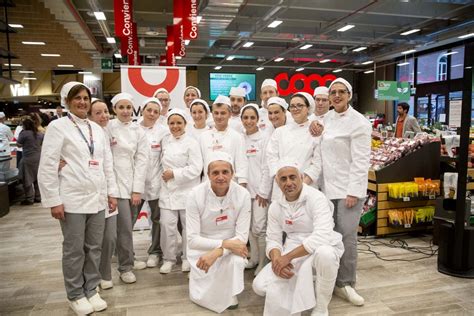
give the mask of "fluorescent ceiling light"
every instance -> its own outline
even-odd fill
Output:
[[[19,71],[19,73],[26,74],[36,73],[33,71]]]
[[[184,41],[186,46],[189,45],[190,41],[191,40],[186,40]]]
[[[255,71],[260,71],[264,69],[264,67],[259,67],[255,69],[257,70]]]
[[[274,21],[267,26],[270,28],[275,28],[279,26],[283,21],[279,20],[276,20]]]
[[[452,65],[451,68],[457,67],[461,67],[464,65],[462,64],[455,64],[457,65]]]
[[[285,58],[280,57],[277,58],[273,61],[278,62],[285,60],[283,59]]]
[[[222,69],[222,66],[218,66],[214,67],[215,70],[219,70]]]
[[[468,66],[466,67],[464,68],[466,69],[472,69],[472,66]]]
[[[331,61],[331,59],[324,59],[320,61],[318,62],[320,63],[326,63]]]
[[[89,71],[79,71],[78,74],[89,75],[91,75],[93,73]]]
[[[400,35],[404,36],[412,34],[420,31],[420,29],[411,29],[413,30],[406,31],[400,34]]]
[[[120,59],[122,58],[122,55],[119,53],[115,53],[114,56],[115,58]]]
[[[333,73],[337,73],[342,71],[342,69],[337,69],[333,70]]]
[[[246,42],[243,46],[243,47],[247,48],[251,47],[254,43],[255,42]]]
[[[300,48],[301,50],[305,50],[313,46],[312,44],[307,44],[305,45]]]
[[[353,25],[349,24],[337,30],[339,32],[344,32],[351,29],[355,27],[355,25]]]
[[[42,52],[41,56],[44,57],[59,57],[62,55],[58,54],[49,54],[45,53],[44,55]]]
[[[113,44],[117,42],[116,41],[114,37],[107,37],[106,39],[109,44]]]
[[[106,20],[106,16],[105,16],[104,12],[100,12],[100,11],[98,12],[94,12],[94,14],[97,20]]]
[[[467,38],[472,37],[474,36],[474,33],[468,33],[470,34],[466,34],[458,37],[459,39],[463,39]]]
[[[20,67],[23,65],[21,64],[17,64],[11,63],[13,64],[10,64],[12,67]],[[9,65],[8,63],[3,64],[6,66],[10,66]]]
[[[451,55],[456,54],[459,52],[457,51],[451,51],[453,52],[448,52],[444,54],[443,55],[443,56],[447,56]]]
[[[367,70],[369,71],[365,71],[364,74],[369,74],[375,72],[372,70]]]
[[[27,45],[45,45],[45,42],[33,41],[22,41],[22,44]]]
[[[402,55],[405,55],[410,54],[416,52],[416,49],[413,49],[409,50],[401,52]]]
[[[299,67],[301,68],[297,68],[295,71],[297,72],[305,70],[304,69],[304,67]]]
[[[56,66],[64,68],[70,68],[74,67],[74,65],[68,64],[59,64]]]
[[[198,25],[201,21],[202,19],[202,16],[197,16],[196,21]]]
[[[24,77],[23,80],[37,80],[37,78],[33,77]]]
[[[411,63],[409,62],[403,62],[396,65],[399,66],[403,66],[408,65]]]
[[[230,61],[234,59],[236,57],[234,56],[229,56],[225,59],[229,61]]]
[[[360,47],[352,50],[354,51],[352,52],[359,52],[367,49],[367,47]]]
[[[15,28],[23,28],[23,25],[21,24],[8,24],[10,27]]]
[[[175,59],[179,60],[183,58],[181,56],[177,56],[176,55]]]
[[[360,64],[365,65],[371,64],[375,61],[370,60],[368,61],[366,61]]]

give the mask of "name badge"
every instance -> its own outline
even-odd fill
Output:
[[[255,156],[257,153],[257,149],[255,148],[250,148],[249,150],[248,148],[246,152],[247,156]]]
[[[222,216],[218,216],[215,220],[216,225],[219,226],[224,224],[228,222],[228,215],[220,215]]]
[[[224,146],[217,144],[219,145],[216,145],[212,146],[212,150],[214,151],[218,151],[222,149],[223,147]]]
[[[117,145],[117,139],[116,141],[115,137],[112,137],[110,141],[110,145],[113,146]]]
[[[161,144],[159,143],[153,142],[151,145],[151,150],[154,152],[160,151],[161,149]]]
[[[266,125],[265,123],[262,123],[257,126],[261,129],[265,129]]]
[[[293,220],[291,219],[285,219],[285,225],[287,225],[292,226],[293,224]]]
[[[89,170],[98,171],[100,168],[100,164],[98,160],[91,160],[93,159],[89,160]]]

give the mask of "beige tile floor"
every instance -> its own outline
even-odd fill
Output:
[[[0,315],[73,315],[72,311],[68,309],[61,272],[61,244],[62,238],[57,220],[50,218],[49,211],[37,205],[26,207],[13,206],[8,215],[0,219]],[[437,272],[436,265],[436,256],[426,259],[410,262],[390,262],[379,260],[372,255],[361,251],[359,256],[358,283],[357,287],[361,295],[365,296],[366,304],[362,307],[355,307],[334,296],[330,306],[330,315],[474,315],[474,281],[446,276]],[[157,268],[143,270],[136,273],[138,281],[131,285],[125,285],[119,281],[117,273],[113,277],[115,284],[114,288],[103,292],[103,297],[107,300],[109,307],[102,315],[211,315],[212,313],[190,302],[188,298],[187,277],[177,269],[168,275],[160,275]],[[245,290],[239,297],[239,309],[232,312],[225,312],[226,315],[261,315],[263,310],[263,299],[255,295],[251,290],[252,274],[249,270],[245,276],[246,281]],[[382,246],[371,247],[385,258],[400,258],[411,259],[421,257],[402,249],[393,249]],[[149,237],[149,231],[135,232],[136,255],[145,260]],[[411,246],[428,246],[430,237],[413,238],[403,237]],[[367,249],[361,244],[360,249]],[[389,238],[381,241],[389,242]]]

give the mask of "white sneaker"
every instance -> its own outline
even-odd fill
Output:
[[[257,267],[258,263],[259,262],[255,262],[250,259],[249,261],[248,259],[247,265],[246,263],[245,269],[252,269],[256,267]]]
[[[360,306],[364,305],[364,298],[359,295],[355,290],[354,288],[348,285],[341,288],[337,286],[335,286],[334,290],[334,294],[339,297],[344,299],[352,303],[353,305]]]
[[[91,304],[87,299],[88,298],[83,297],[83,298],[73,301],[69,301],[69,304],[72,310],[78,315],[85,315],[90,314],[94,312],[94,308]]]
[[[238,301],[237,296],[233,296],[232,298],[231,305],[226,309],[233,310],[234,310],[238,308]]]
[[[150,254],[146,263],[146,266],[150,268],[157,267],[159,263],[159,259],[158,255],[154,254]]]
[[[329,316],[329,313],[327,309],[324,311],[316,310],[318,309],[314,308],[311,314],[311,316]]]
[[[134,263],[133,269],[136,270],[142,270],[146,268],[147,267],[147,263],[146,263],[142,261],[135,260]]]
[[[185,260],[182,261],[182,266],[181,268],[182,272],[190,272],[191,267],[189,261],[185,259]]]
[[[120,279],[125,283],[129,284],[134,283],[136,282],[136,278],[133,272],[132,271],[128,271],[128,272],[123,273],[120,275]]]
[[[101,280],[100,284],[100,288],[104,290],[109,289],[113,287],[113,283],[112,280]]]
[[[92,305],[95,312],[99,312],[104,310],[107,308],[107,304],[105,300],[104,300],[100,297],[99,293],[96,293],[95,295],[88,299],[89,303]]]
[[[160,273],[165,274],[167,274],[171,272],[173,267],[174,267],[175,263],[170,261],[164,261],[163,265],[160,268]]]

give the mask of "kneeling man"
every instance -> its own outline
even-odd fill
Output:
[[[303,183],[303,174],[297,169],[302,166],[290,161],[281,161],[276,176],[277,183],[284,195],[270,205],[268,214],[266,255],[272,260],[254,279],[253,288],[258,295],[266,296],[264,311],[264,315],[288,315],[297,314],[314,307],[312,315],[328,315],[328,305],[331,299],[339,266],[339,261],[344,251],[341,235],[333,230],[334,226],[331,202],[319,191]],[[287,233],[283,243],[282,233]],[[316,281],[313,287],[313,273]]]
[[[189,288],[191,300],[197,304],[216,312],[220,313],[229,308],[236,308],[238,303],[236,296],[244,290],[244,272],[248,253],[246,245],[248,238],[251,214],[251,199],[247,190],[232,180],[234,173],[231,156],[224,152],[215,152],[211,157],[207,170],[209,180],[194,188],[189,197],[186,208],[186,222],[188,246],[187,256],[191,266]]]

